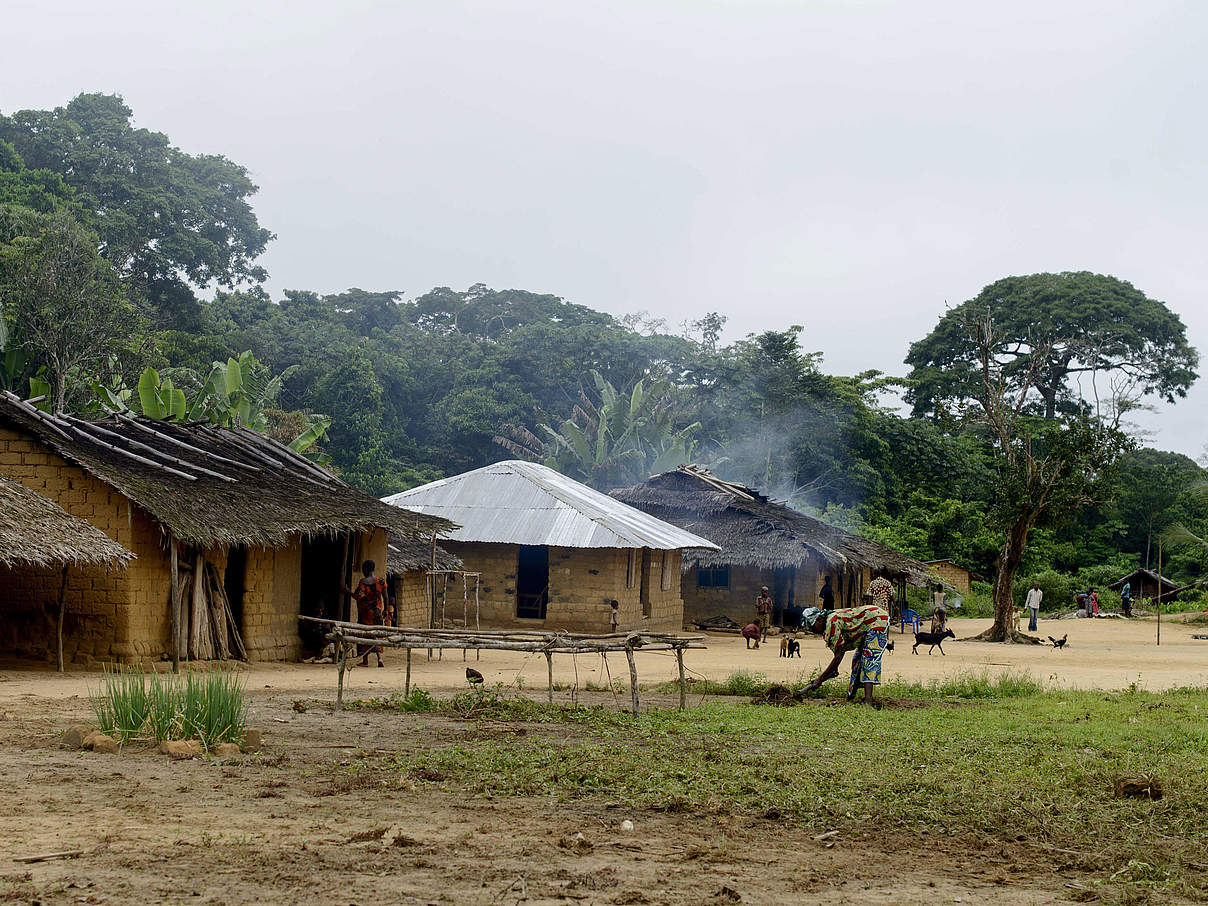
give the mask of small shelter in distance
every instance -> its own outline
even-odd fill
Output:
[[[1139,568],[1109,585],[1109,589],[1119,592],[1127,581],[1130,585],[1131,600],[1135,602],[1146,597],[1152,601],[1158,601],[1159,587],[1161,591],[1161,601],[1168,601],[1184,588],[1163,575],[1159,577],[1157,573],[1145,568]]]
[[[166,655],[202,659],[290,660],[300,656],[304,643],[320,644],[321,631],[304,640],[297,616],[348,617],[349,604],[340,587],[355,582],[356,564],[372,558],[381,571],[409,572],[419,602],[426,600],[426,569],[432,564],[436,535],[453,527],[443,519],[385,506],[277,442],[247,429],[161,421],[121,414],[94,421],[44,413],[12,394],[0,391],[0,474],[46,497],[138,556],[123,570],[110,570],[99,564],[82,567],[66,586],[67,635],[64,641],[68,661],[88,665],[103,661],[150,662]],[[8,588],[0,620],[3,636],[16,638],[8,653],[36,657],[47,649],[45,636],[29,632],[46,600],[43,577],[24,573]],[[387,533],[397,551],[388,565]]]
[[[773,623],[795,626],[802,608],[815,605],[826,577],[831,576],[836,607],[858,605],[874,571],[885,571],[899,586],[899,600],[905,599],[905,583],[923,587],[934,581],[925,564],[892,549],[850,533],[778,503],[751,488],[717,478],[700,466],[688,465],[653,477],[640,484],[611,492],[611,496],[691,532],[707,536],[719,545],[721,550],[697,553],[685,563],[683,590],[686,620],[693,622],[723,615],[742,624],[754,617],[754,600],[763,584],[768,586],[774,599]]]
[[[505,461],[386,497],[385,502],[451,521],[460,526],[441,543],[460,558],[466,570],[481,573],[480,626],[493,629],[514,628],[608,633],[612,600],[618,602],[620,630],[677,631],[682,628],[681,563],[683,549],[717,549],[710,541],[652,517],[542,465],[523,461]]]

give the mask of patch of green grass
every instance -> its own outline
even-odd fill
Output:
[[[687,711],[650,711],[635,719],[616,711],[492,701],[490,717],[582,723],[584,734],[577,742],[534,734],[504,742],[494,738],[431,748],[391,758],[383,767],[413,778],[439,777],[441,786],[480,796],[535,796],[560,800],[623,801],[636,808],[711,814],[762,815],[770,809],[809,826],[857,831],[875,827],[888,834],[923,832],[966,840],[1016,839],[1088,853],[1079,865],[1108,880],[1132,860],[1138,864],[1109,883],[1137,888],[1151,883],[1200,895],[1198,876],[1180,869],[1181,858],[1202,862],[1208,842],[1208,690],[1192,689],[1163,693],[1037,692],[1029,679],[975,677],[910,688],[915,698],[964,700],[965,707],[917,707],[879,711],[829,702],[781,709],[717,700]],[[1167,794],[1159,801],[1113,798],[1112,777],[1118,773],[1150,773],[1162,779]]]
[[[140,732],[147,720],[151,704],[148,689],[148,677],[139,669],[119,665],[115,667],[105,666],[99,690],[89,692],[89,700],[101,731],[123,745]]]
[[[101,731],[123,743],[146,732],[157,740],[196,738],[208,749],[222,742],[241,742],[246,728],[247,711],[244,680],[233,670],[214,670],[202,673],[188,672],[182,676],[166,678],[133,668],[120,667],[106,670],[99,689],[88,694]]]
[[[883,697],[930,700],[974,700],[1015,698],[1040,694],[1044,685],[1027,673],[1009,670],[1001,673],[979,672],[963,672],[947,678],[933,678],[926,682],[908,682],[896,679],[882,685],[879,694]],[[705,680],[690,680],[690,692],[694,695],[757,697],[765,695],[774,684],[783,686],[793,693],[800,693],[816,673],[800,673],[796,679],[782,683],[773,683],[764,674],[737,671],[721,681]],[[818,697],[841,697],[846,695],[846,672],[825,684],[814,694]],[[655,687],[660,693],[678,692],[678,681],[669,681]]]

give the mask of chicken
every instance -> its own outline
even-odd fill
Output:
[[[472,685],[480,685],[484,683],[485,679],[482,673],[472,668],[466,667],[466,678],[468,683]]]
[[[1051,636],[1048,637],[1050,642],[1052,642],[1054,648],[1061,649],[1066,646],[1068,639],[1068,632],[1060,639],[1056,639]]]

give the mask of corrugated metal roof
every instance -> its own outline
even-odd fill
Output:
[[[569,478],[546,466],[522,461],[505,461],[384,498],[384,502],[418,512],[447,518],[461,527],[444,537],[448,540],[493,542],[585,548],[648,548],[666,550],[686,548],[718,549],[712,542],[658,519]]]

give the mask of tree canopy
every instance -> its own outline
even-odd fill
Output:
[[[261,282],[267,274],[256,262],[273,234],[260,226],[248,200],[257,190],[245,168],[218,154],[191,155],[172,145],[166,135],[132,125],[132,112],[118,95],[80,94],[65,106],[49,110],[21,110],[0,118],[0,140],[10,144],[28,170],[56,175],[72,190],[80,210],[86,212],[86,223],[101,239],[101,253],[132,288],[151,302],[164,316],[186,322],[196,314],[193,286],[230,286]],[[44,210],[36,198],[20,202]],[[54,196],[58,185],[50,184],[45,191]]]
[[[906,361],[912,368],[907,396],[916,416],[938,416],[976,397],[981,371],[978,356],[982,351],[964,328],[971,312],[993,324],[993,342],[985,351],[1006,374],[1030,372],[1037,397],[1034,412],[1052,420],[1060,414],[1092,412],[1115,421],[1144,397],[1155,396],[1172,402],[1185,394],[1197,376],[1198,354],[1188,343],[1182,320],[1162,302],[1150,298],[1124,280],[1088,272],[1063,272],[1004,278],[985,287],[976,297],[947,311],[931,334],[911,345]]]

